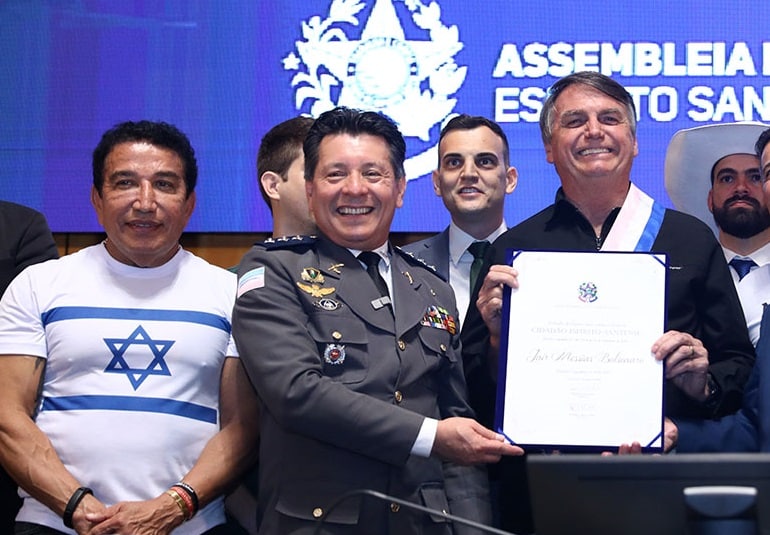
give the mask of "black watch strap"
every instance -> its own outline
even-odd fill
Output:
[[[73,514],[79,504],[86,495],[89,494],[93,495],[92,489],[85,487],[79,487],[72,495],[66,504],[63,516],[63,522],[66,527],[73,528]]]

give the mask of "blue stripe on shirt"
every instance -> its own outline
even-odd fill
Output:
[[[42,410],[56,410],[60,411],[75,410],[106,410],[146,412],[169,414],[215,424],[217,423],[217,410],[193,403],[161,398],[151,398],[123,396],[83,395],[79,396],[48,397],[43,400]]]
[[[81,319],[102,319],[137,320],[171,321],[194,323],[205,325],[230,333],[231,329],[230,323],[225,317],[205,312],[182,310],[145,309],[123,308],[65,306],[54,308],[43,313],[42,318],[44,326],[57,321]]]

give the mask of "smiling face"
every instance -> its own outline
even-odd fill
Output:
[[[628,181],[633,160],[638,153],[637,141],[631,127],[626,107],[620,102],[586,84],[573,84],[563,90],[556,100],[553,118],[551,141],[545,144],[547,161],[554,164],[563,183],[573,182],[578,183],[594,179],[607,178]]]
[[[104,167],[104,182],[101,195],[92,187],[91,199],[99,221],[106,231],[107,237],[106,247],[111,256],[123,263],[140,267],[157,267],[168,261],[177,252],[179,239],[193,211],[195,203],[195,193],[187,195],[184,179],[184,166],[180,157],[174,152],[142,141],[116,144],[107,156]]]
[[[504,159],[504,147],[502,139],[486,126],[476,128],[452,130],[445,135],[439,144],[439,168],[432,173],[434,192],[440,196],[456,224],[465,230],[464,226],[468,224],[472,225],[480,221],[486,221],[493,231],[502,221],[505,194],[513,192],[517,181],[517,173],[515,168],[506,166]]]
[[[708,195],[708,205],[719,228],[725,233],[743,239],[753,236],[770,227],[770,217],[763,190],[758,157],[752,154],[732,154],[720,159],[714,166],[712,187]]]
[[[389,148],[384,138],[365,134],[356,135],[342,134],[326,135],[320,142],[318,150],[318,161],[311,181],[306,183],[309,206],[319,230],[337,244],[347,248],[359,250],[373,250],[387,242],[395,209],[402,206],[406,185],[405,178],[397,179],[391,162]]]

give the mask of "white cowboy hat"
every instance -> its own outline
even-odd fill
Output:
[[[707,204],[708,193],[711,188],[711,172],[715,163],[724,157],[733,154],[755,154],[755,144],[761,133],[770,126],[756,122],[727,123],[713,124],[677,131],[669,143],[665,158],[665,186],[669,197],[677,209],[697,217],[710,226],[718,237],[718,230]]]

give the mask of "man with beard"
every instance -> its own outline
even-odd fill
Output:
[[[669,429],[669,437],[680,453],[700,452],[770,452],[770,397],[767,392],[770,381],[770,367],[767,360],[770,355],[770,308],[766,308],[761,320],[761,336],[756,347],[757,359],[752,374],[748,382],[740,411],[716,420],[673,419],[677,429]],[[770,176],[770,129],[764,129],[755,144],[755,150],[760,160],[759,168],[762,179],[762,188],[766,195],[770,195],[770,186],[767,182]],[[765,265],[751,272],[767,270],[769,266]]]
[[[665,182],[670,197],[678,209],[695,215],[711,225],[712,215],[716,233],[721,244],[740,298],[752,342],[757,345],[763,303],[768,301],[770,284],[770,214],[759,165],[759,158],[754,149],[757,139],[768,126],[758,123],[732,123],[708,125],[679,131],[673,137],[667,151],[665,169]],[[710,190],[704,179],[710,171]]]

